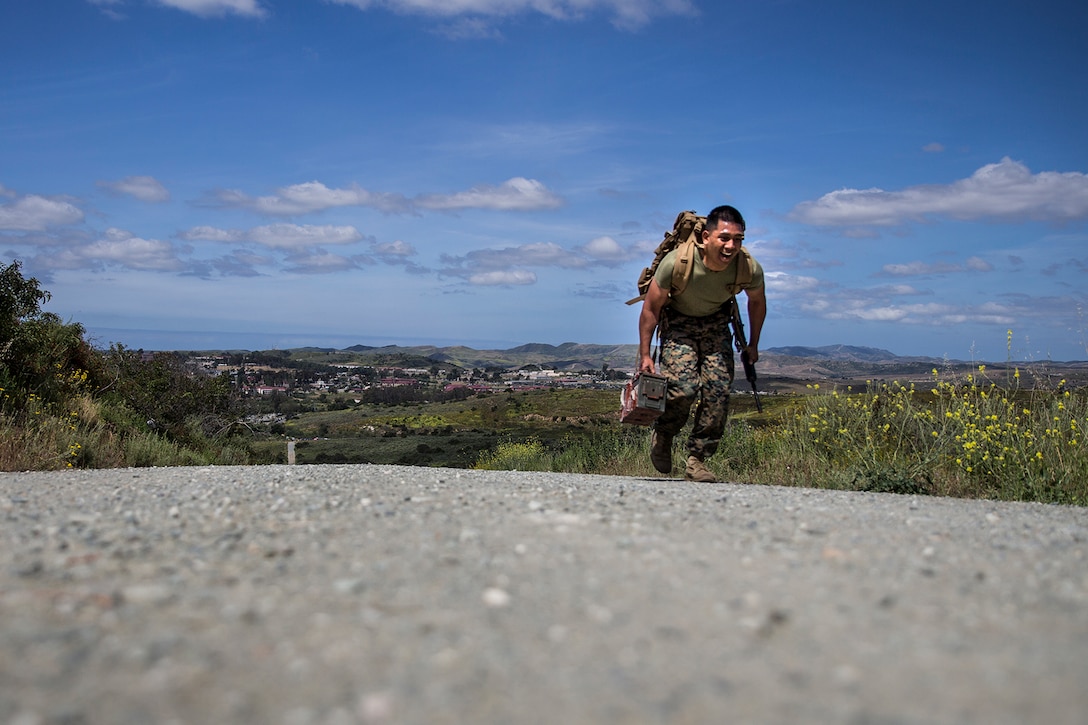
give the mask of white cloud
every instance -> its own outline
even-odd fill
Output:
[[[555,208],[562,205],[562,200],[539,181],[516,177],[497,186],[483,185],[449,195],[435,194],[420,195],[413,200],[398,194],[372,192],[355,185],[341,189],[331,189],[317,180],[276,189],[276,194],[254,198],[236,189],[217,190],[213,195],[212,205],[248,209],[262,214],[276,216],[291,216],[316,212],[335,207],[360,206],[373,208],[390,213],[411,213],[415,207],[436,210],[460,210],[472,208],[512,211],[519,211]]]
[[[116,20],[120,20],[125,17],[114,9],[122,4],[124,0],[88,0],[89,3],[97,7],[106,15]]]
[[[586,265],[585,260],[559,245],[551,242],[520,245],[518,247],[489,251],[484,254],[494,254],[494,263],[499,264],[513,263],[531,266],[552,266],[568,268],[582,267]]]
[[[445,266],[442,271],[446,275],[467,277],[481,270],[510,270],[529,266],[544,267],[579,268],[587,266],[588,262],[585,258],[554,243],[533,243],[514,247],[498,249],[484,249],[474,250],[461,257],[443,255],[441,261]]]
[[[496,270],[469,275],[468,282],[474,285],[490,286],[503,285],[527,285],[534,284],[537,280],[536,274],[527,270]]]
[[[290,265],[285,271],[301,274],[322,274],[338,272],[357,268],[357,263],[351,259],[343,256],[333,254],[323,251],[310,254],[293,256],[289,259]]]
[[[397,241],[384,244],[372,243],[370,247],[374,254],[389,265],[398,265],[407,261],[409,257],[416,257],[416,248],[398,238]]]
[[[348,5],[361,9],[381,8],[404,14],[414,14],[448,19],[463,16],[480,16],[492,18],[501,18],[530,13],[538,13],[557,20],[580,20],[595,12],[604,12],[611,15],[613,25],[622,29],[636,29],[645,25],[654,17],[668,15],[697,15],[694,4],[689,0],[329,0],[337,4]]]
[[[481,185],[468,190],[449,195],[424,195],[417,198],[417,203],[419,207],[436,210],[456,210],[472,208],[512,211],[519,211],[556,208],[562,205],[562,200],[539,181],[516,177],[503,182],[500,186]]]
[[[904,284],[889,284],[871,290],[872,293],[887,296],[912,296],[924,294],[929,294],[919,290],[912,285]]]
[[[943,185],[921,185],[898,191],[844,189],[828,193],[816,200],[798,204],[791,213],[792,219],[813,225],[865,225],[890,226],[934,216],[965,220],[1037,220],[1057,222],[1088,218],[1088,175],[1077,172],[1042,172],[1034,174],[1024,165],[1007,158],[980,168],[969,178]]]
[[[915,276],[961,272],[962,268],[954,264],[940,262],[936,263],[930,263],[918,261],[907,263],[887,264],[882,267],[882,274],[893,276]]]
[[[219,17],[232,14],[260,18],[266,15],[265,9],[255,0],[156,0],[158,4],[187,12],[200,17]]]
[[[928,153],[940,153],[946,150],[945,149],[944,145],[938,142],[931,142],[922,147],[922,150]]]
[[[208,226],[197,226],[179,234],[179,238],[189,241],[209,241],[227,243],[238,243],[246,240],[246,231],[234,229],[226,230]]]
[[[153,203],[167,202],[170,198],[169,191],[157,180],[150,176],[129,176],[117,181],[98,181],[97,185],[115,194],[125,194],[130,195],[142,201]]]
[[[372,249],[375,254],[381,257],[394,258],[405,258],[416,255],[416,251],[412,245],[401,240],[395,240],[395,242],[378,244],[376,243],[372,245]]]
[[[433,270],[413,262],[412,258],[418,254],[414,246],[402,240],[396,240],[390,243],[383,243],[371,242],[370,246],[372,253],[377,260],[389,265],[401,266],[406,272],[417,275],[428,274]],[[357,261],[373,263],[373,259],[366,257],[358,257]]]
[[[831,257],[825,251],[802,240],[792,241],[787,243],[780,239],[750,239],[745,241],[744,247],[767,269],[805,270],[826,269],[843,266],[843,261]]]
[[[886,276],[922,276],[927,275],[961,273],[966,271],[983,272],[993,271],[993,266],[979,257],[973,256],[966,260],[964,265],[942,262],[930,263],[919,261],[896,264],[888,264],[883,266],[880,274]]]
[[[194,227],[177,235],[182,239],[189,241],[208,241],[233,244],[252,242],[271,248],[299,252],[323,245],[341,245],[359,242],[363,237],[354,226],[314,225],[301,225],[282,223],[255,227],[249,230],[224,229],[208,226]]]
[[[279,249],[300,250],[315,246],[331,244],[349,244],[361,240],[362,236],[354,226],[274,224],[253,228],[248,234],[249,239],[265,246]]]
[[[982,258],[976,256],[972,256],[965,261],[965,268],[972,271],[989,272],[994,270],[994,266]]]
[[[891,306],[879,307],[857,308],[850,310],[842,310],[824,315],[829,319],[841,319],[883,322],[893,322],[902,320],[909,314],[906,308]]]
[[[633,283],[623,286],[609,282],[589,284],[576,284],[571,291],[573,295],[592,299],[612,301],[625,301],[637,292]]]
[[[55,255],[40,255],[36,261],[51,268],[75,269],[105,265],[137,270],[164,271],[178,271],[184,266],[177,256],[174,247],[167,241],[139,238],[124,230],[111,228],[105,231],[104,238],[82,247],[65,250]]]
[[[355,226],[336,226],[329,224],[266,224],[247,231],[235,229],[220,229],[213,226],[197,226],[177,235],[189,242],[219,242],[225,244],[244,244],[249,242],[272,248],[300,251],[327,244],[353,244],[363,238]]]
[[[221,276],[234,277],[255,277],[261,274],[256,268],[261,267],[274,268],[277,261],[268,256],[263,256],[251,253],[246,250],[235,250],[231,253],[210,261],[207,265],[208,268],[214,268]],[[199,265],[194,265],[194,271],[200,276],[211,276],[207,271],[201,274]]]
[[[1007,304],[989,301],[972,304],[936,299],[932,293],[904,284],[891,284],[868,287],[845,288],[829,281],[804,278],[798,283],[786,276],[768,273],[768,289],[775,291],[776,309],[780,304],[789,314],[800,315],[817,320],[883,323],[894,325],[944,327],[971,324],[1014,326],[1026,316],[1030,317],[1039,302],[1025,299]]]
[[[917,296],[921,293],[910,287],[891,286],[879,288],[839,290],[799,300],[796,304],[800,310],[809,315],[828,320],[896,323],[907,325],[951,326],[969,323],[986,324],[1013,325],[1024,311],[1019,308],[992,302],[975,305],[962,305],[939,302],[909,303],[900,303],[893,299],[898,296]]]
[[[270,213],[302,213],[336,207],[349,206],[371,206],[382,209],[395,210],[404,206],[403,200],[399,196],[386,194],[374,194],[355,185],[346,189],[330,189],[317,181],[286,187],[280,190],[279,197],[262,197],[259,201],[258,209]],[[276,205],[282,205],[285,211],[277,211]],[[269,205],[267,209],[261,208],[260,203]]]
[[[52,226],[76,224],[84,220],[84,215],[82,211],[69,202],[50,199],[33,194],[15,198],[13,202],[6,204],[0,204],[0,229],[23,231],[42,231]],[[3,196],[12,196],[5,188]]]
[[[626,249],[609,237],[599,237],[573,250],[551,242],[532,243],[506,248],[473,250],[461,256],[443,255],[440,260],[443,266],[438,272],[439,276],[460,277],[474,284],[533,284],[537,279],[534,273],[526,271],[526,267],[535,267],[569,269],[587,269],[596,266],[612,266],[632,258],[637,246]],[[516,281],[487,281],[512,279]],[[630,284],[634,288],[634,278]]]
[[[632,253],[630,249],[625,248],[608,235],[593,239],[581,248],[582,252],[595,259],[606,262],[623,262],[632,258]]]
[[[290,216],[315,212],[337,207],[354,206],[363,206],[391,212],[406,211],[410,203],[400,195],[372,193],[355,185],[345,189],[331,189],[316,180],[280,188],[274,195],[253,198],[237,190],[220,190],[214,194],[217,205],[250,209],[262,214],[277,216]]]
[[[765,272],[765,284],[768,290],[781,294],[812,291],[820,288],[821,283],[817,278],[808,276],[792,275],[782,272]]]

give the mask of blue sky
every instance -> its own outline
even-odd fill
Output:
[[[640,270],[678,211],[733,203],[748,219],[747,246],[767,270],[769,313],[762,346],[849,344],[882,347],[898,354],[985,360],[1088,359],[1088,57],[1083,38],[1088,6],[1081,2],[856,2],[637,0],[53,0],[0,5],[0,261],[18,260],[53,296],[44,308],[85,326],[98,344],[167,349],[425,344],[505,347],[532,342],[636,343],[638,306],[625,306]]]

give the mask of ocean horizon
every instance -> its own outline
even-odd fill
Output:
[[[409,336],[397,337],[297,332],[257,332],[131,329],[86,326],[86,339],[99,349],[107,349],[116,343],[131,349],[150,351],[263,350],[290,349],[307,347],[343,349],[357,345],[380,347],[392,345],[407,347],[432,345],[438,347],[462,346],[480,350],[503,350],[541,341],[517,341],[494,339],[440,339]],[[637,342],[615,344],[637,344]]]

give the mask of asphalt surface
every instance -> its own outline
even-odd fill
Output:
[[[140,469],[0,474],[0,724],[95,723],[831,723],[1088,723],[1088,509],[655,479],[359,465]]]

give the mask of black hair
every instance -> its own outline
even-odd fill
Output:
[[[746,230],[746,225],[742,215],[736,208],[728,205],[723,205],[715,208],[707,215],[706,228],[710,230],[715,230],[719,227],[719,222],[731,222],[739,225],[743,232]]]

